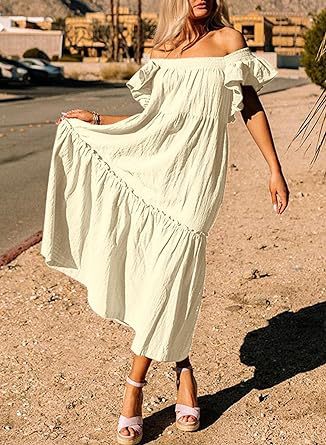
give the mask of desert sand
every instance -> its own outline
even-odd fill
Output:
[[[268,188],[269,168],[238,113],[236,122],[229,126],[230,152],[227,184],[223,203],[208,239],[206,278],[201,310],[194,335],[191,358],[197,380],[202,419],[201,429],[194,433],[181,433],[174,427],[175,374],[170,368],[175,364],[153,362],[147,376],[148,384],[144,389],[144,443],[167,444],[266,445],[321,445],[326,442],[325,422],[326,412],[326,301],[326,217],[325,185],[326,155],[324,150],[312,167],[313,146],[305,154],[303,148],[286,148],[320,93],[320,88],[312,84],[264,95],[261,99],[270,123],[276,147],[290,191],[289,206],[281,216],[274,213]],[[133,334],[128,328],[99,317],[88,307],[85,288],[79,283],[45,265],[38,243],[0,270],[1,285],[0,294],[1,384],[0,443],[8,445],[87,445],[114,444],[117,421],[120,412],[125,379],[131,363],[130,344]]]

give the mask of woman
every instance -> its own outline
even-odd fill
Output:
[[[48,265],[78,280],[87,287],[89,304],[96,313],[133,328],[135,335],[131,348],[135,354],[125,390],[122,412],[118,424],[117,440],[121,444],[137,444],[142,439],[142,388],[146,383],[146,374],[152,360],[175,361],[177,375],[176,426],[184,431],[196,431],[199,426],[200,409],[197,400],[197,384],[192,371],[189,354],[193,334],[200,307],[206,267],[205,253],[207,235],[215,220],[222,201],[226,177],[228,152],[227,124],[233,122],[237,111],[241,111],[246,126],[267,161],[270,171],[269,187],[275,212],[281,215],[287,206],[289,193],[274,146],[266,115],[256,93],[278,73],[267,61],[254,55],[247,46],[243,36],[230,25],[226,6],[222,0],[163,0],[150,60],[137,71],[127,83],[132,94],[145,110],[133,116],[106,116],[84,110],[73,110],[65,113],[59,118],[50,171],[41,251]]]

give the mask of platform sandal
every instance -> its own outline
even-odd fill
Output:
[[[118,423],[117,440],[118,444],[125,445],[136,445],[140,443],[142,439],[143,435],[143,420],[142,415],[135,416],[131,417],[127,417],[122,415],[120,415]],[[126,379],[127,382],[132,385],[140,388],[147,384],[146,380],[142,382],[137,382],[128,377]],[[121,429],[125,427],[127,428],[130,427],[135,431],[135,436],[127,436],[120,433]],[[143,401],[143,395],[141,392],[141,404]],[[125,395],[127,388],[125,388],[124,396]]]
[[[200,407],[192,407],[187,405],[181,404],[176,403],[175,409],[176,415],[176,426],[179,430],[188,432],[192,432],[198,430],[200,423]],[[188,370],[193,373],[193,369],[191,366],[185,367],[179,367],[177,366],[172,368],[177,374],[176,384],[177,386],[177,390],[179,389],[180,381],[180,376],[181,372]],[[192,416],[197,419],[194,421],[186,421],[182,420],[182,416]],[[197,385],[195,381],[196,392],[197,390]]]

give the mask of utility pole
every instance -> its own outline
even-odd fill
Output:
[[[115,16],[116,20],[115,35],[115,53],[114,60],[118,62],[119,52],[119,16],[120,4],[120,0],[116,0],[116,12]]]
[[[115,54],[115,29],[114,10],[114,0],[110,0],[111,16],[111,54],[110,56],[111,60],[114,60]]]
[[[137,49],[136,56],[137,54],[136,60],[138,64],[141,64],[141,60],[142,54],[141,55],[142,43],[142,20],[141,16],[142,12],[142,0],[138,0],[138,11],[137,30]]]

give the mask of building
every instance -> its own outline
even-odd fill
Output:
[[[17,27],[22,28],[40,29],[47,30],[51,30],[53,21],[52,17],[45,17],[23,16],[0,16],[0,29],[17,28]]]
[[[274,49],[277,54],[290,56],[293,55],[298,56],[302,54],[304,43],[304,37],[305,33],[311,26],[313,22],[312,18],[290,14],[284,15],[280,13],[274,13],[267,16],[273,23],[273,34],[272,41]]]
[[[279,67],[298,68],[300,65],[300,57],[303,51],[305,39],[304,38],[305,33],[310,27],[312,23],[312,19],[308,17],[291,14],[277,13],[272,13],[255,11],[245,15],[235,15],[230,17],[233,26],[245,36],[248,45],[252,50],[265,53],[261,54],[275,66]]]
[[[247,44],[250,48],[254,50],[267,51],[273,51],[272,40],[272,36],[273,22],[260,13],[256,11],[245,15],[234,15],[230,17],[230,19],[235,29],[243,33],[246,39]]]
[[[65,36],[64,45],[71,55],[78,54],[85,58],[85,60],[107,59],[111,53],[111,47],[112,21],[111,14],[106,14],[102,12],[97,12],[93,13],[87,13],[81,17],[67,17],[65,20]],[[120,49],[119,51],[121,59],[125,58],[132,57],[131,51],[133,44],[133,38],[136,32],[138,17],[129,7],[119,7],[119,23],[121,32],[120,39]],[[157,14],[153,13],[142,13],[142,19],[148,22],[157,23]],[[144,44],[145,48],[145,53],[150,44],[149,40],[145,40]]]
[[[63,32],[58,30],[51,30],[52,18],[36,17],[12,16],[0,16],[0,50],[2,55],[7,56],[15,56],[22,57],[25,51],[34,48],[44,51],[50,57],[62,57],[63,39]]]

